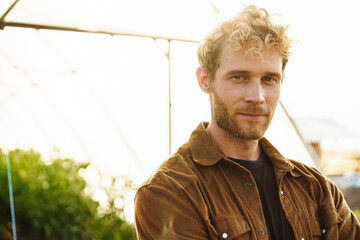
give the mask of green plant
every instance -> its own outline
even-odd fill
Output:
[[[84,170],[90,165],[78,163],[70,159],[53,159],[50,164],[45,164],[42,160],[40,154],[34,151],[24,151],[19,149],[10,152],[12,180],[13,186],[18,240],[37,239],[77,239],[136,239],[135,227],[121,218],[123,213],[123,208],[117,208],[111,201],[105,214],[99,216],[98,211],[99,203],[83,192],[87,185],[85,180],[79,174],[79,170]],[[6,157],[0,150],[0,206],[0,240],[5,240],[12,239],[10,209],[7,181],[6,164]],[[120,189],[119,194],[112,196],[114,192],[113,185],[106,192],[111,196],[107,198],[114,202],[115,198],[124,197],[125,193]]]
[[[359,221],[360,221],[360,209],[353,209],[353,211]]]

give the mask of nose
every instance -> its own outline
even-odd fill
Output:
[[[256,104],[260,104],[264,102],[265,101],[264,94],[264,90],[260,80],[254,80],[250,82],[247,87],[248,87],[245,94],[245,100],[246,102],[250,102]]]

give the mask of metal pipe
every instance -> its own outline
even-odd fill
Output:
[[[169,155],[171,154],[172,150],[172,108],[171,89],[171,60],[170,56],[171,46],[171,40],[168,40],[168,51],[167,55],[168,61],[168,95],[169,113],[169,120],[168,118],[169,124]]]
[[[29,23],[17,22],[1,22],[0,20],[0,29],[3,29],[5,27],[18,27],[22,28],[43,29],[47,30],[68,31],[72,32],[93,33],[97,34],[118,35],[127,36],[140,37],[144,37],[156,39],[159,38],[164,39],[169,41],[173,40],[186,42],[199,43],[199,41],[198,40],[182,38],[174,38],[166,36],[158,35],[152,35],[136,33],[120,32],[105,31],[97,30],[81,29],[69,27],[55,26]]]
[[[9,153],[10,155],[9,151],[6,155],[7,165],[8,184],[9,192],[10,205],[12,222],[13,240],[17,240],[16,229],[15,212],[14,202],[12,184],[11,169],[10,162],[10,158]]]
[[[3,29],[2,24],[5,18],[15,6],[19,1],[20,0],[17,0],[13,2],[13,3],[5,12],[1,17],[0,20],[0,29]]]

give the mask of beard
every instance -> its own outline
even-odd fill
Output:
[[[257,105],[250,104],[240,108],[241,107],[236,108],[233,110],[229,109],[225,104],[220,98],[214,90],[212,93],[212,110],[214,115],[215,121],[219,127],[225,130],[226,132],[235,137],[242,140],[257,140],[262,139],[264,135],[270,124],[274,113],[275,108],[270,110],[265,109]],[[249,113],[262,115],[266,118],[264,124],[257,120],[249,120],[245,122],[241,123],[236,119],[237,113]]]

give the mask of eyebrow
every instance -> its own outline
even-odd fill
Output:
[[[282,75],[280,73],[274,72],[265,72],[265,75],[270,76],[274,76],[280,78],[282,78]]]
[[[235,70],[231,70],[226,73],[228,74],[248,74],[249,72],[249,71]]]
[[[235,70],[231,70],[227,72],[226,72],[225,76],[236,75],[234,74],[245,75],[249,75],[250,73],[249,71]]]
[[[226,73],[226,76],[234,75],[235,74],[246,75],[250,75],[250,72],[249,71],[237,70],[231,70]],[[282,75],[280,73],[274,72],[265,72],[264,75],[269,76],[273,76],[275,77],[282,78]]]

